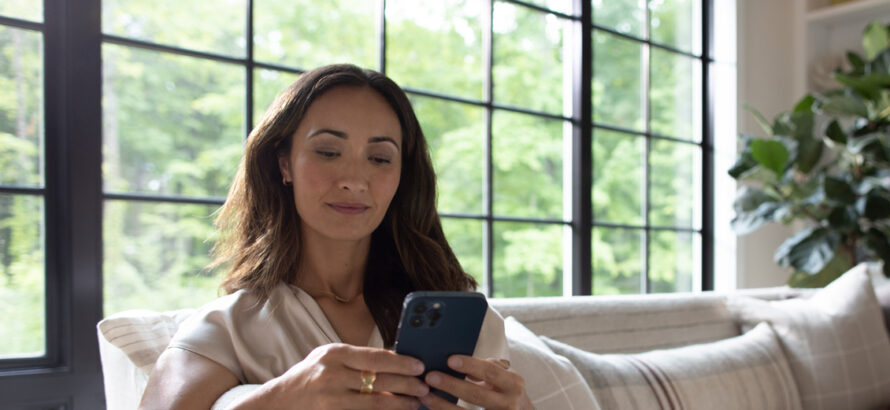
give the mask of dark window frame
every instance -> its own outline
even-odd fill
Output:
[[[486,74],[483,99],[474,100],[407,88],[407,93],[484,107],[486,136],[484,178],[483,215],[442,213],[443,217],[483,221],[484,267],[490,295],[493,290],[493,226],[495,222],[545,223],[572,227],[571,262],[573,295],[592,294],[592,228],[597,227],[630,228],[647,232],[663,230],[701,234],[701,290],[713,290],[713,83],[709,73],[713,52],[712,0],[702,0],[702,55],[696,55],[644,39],[639,39],[593,24],[590,0],[574,0],[572,16],[519,0],[502,0],[572,21],[570,39],[573,52],[570,63],[576,84],[571,97],[576,114],[572,118],[495,103],[492,94],[492,9],[495,0],[485,0],[490,16],[483,29]],[[0,394],[12,408],[104,408],[104,398],[95,325],[102,317],[102,207],[105,201],[120,200],[219,205],[223,199],[107,192],[102,190],[101,167],[102,160],[101,45],[106,42],[239,64],[246,69],[245,138],[253,123],[253,69],[263,68],[301,74],[303,69],[253,61],[253,42],[248,42],[244,59],[187,50],[101,33],[101,0],[79,0],[76,5],[64,0],[44,0],[44,23],[37,23],[0,16],[0,25],[42,32],[44,41],[45,183],[43,189],[0,185],[0,194],[42,195],[45,199],[46,354],[42,357],[0,360]],[[595,127],[645,136],[646,140],[663,139],[695,145],[701,148],[702,204],[701,229],[690,229],[624,225],[599,222],[593,219],[590,194],[592,187],[592,134]],[[702,141],[691,142],[639,131],[619,129],[594,123],[591,116],[592,30],[603,31],[699,60],[702,72]],[[572,220],[507,217],[493,214],[491,118],[495,109],[572,122],[572,154],[572,187]],[[384,13],[380,12],[377,27],[379,53],[378,70],[386,71],[386,26]],[[253,38],[253,0],[247,0],[246,37]],[[378,7],[383,10],[386,0],[378,0]]]

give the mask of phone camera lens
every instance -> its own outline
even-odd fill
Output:
[[[418,314],[420,314],[424,313],[427,309],[426,305],[422,303],[420,303],[414,306],[414,312]]]
[[[428,313],[428,318],[429,316],[430,320],[435,321],[441,318],[441,312],[438,310],[433,310]]]
[[[420,327],[423,325],[424,321],[423,317],[418,315],[414,315],[410,320],[410,325],[415,328]]]

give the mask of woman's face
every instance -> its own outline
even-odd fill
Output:
[[[317,236],[337,240],[360,240],[368,238],[381,222],[398,187],[400,181],[402,136],[400,123],[395,112],[381,95],[369,87],[340,86],[331,89],[315,99],[306,112],[294,135],[290,155],[279,158],[280,169],[286,179],[293,182],[294,202],[301,221],[301,234],[307,242]]]

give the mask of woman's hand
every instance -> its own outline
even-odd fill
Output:
[[[355,346],[344,344],[330,344],[317,347],[303,360],[292,367],[283,375],[266,383],[257,393],[256,400],[244,400],[239,408],[297,408],[332,409],[417,409],[420,403],[418,398],[429,394],[429,387],[416,377],[423,373],[423,364],[419,360],[382,349]],[[373,391],[362,393],[362,387],[368,374],[374,374]]]
[[[462,355],[452,355],[448,361],[449,367],[467,375],[468,380],[461,380],[440,372],[431,372],[426,375],[425,380],[429,386],[445,391],[469,403],[491,410],[501,410],[512,409],[533,410],[533,406],[525,391],[525,383],[523,378],[517,373],[509,369],[509,365],[506,361],[497,359],[485,360]],[[448,402],[435,394],[430,393],[420,398],[424,405],[433,410],[448,409],[461,409],[456,405]]]

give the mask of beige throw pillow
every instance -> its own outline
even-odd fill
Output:
[[[512,369],[522,375],[525,380],[526,391],[536,409],[563,409],[594,410],[600,408],[581,374],[569,360],[555,354],[532,332],[512,316],[504,320]]]
[[[582,373],[601,407],[607,409],[801,409],[799,395],[786,359],[772,329],[766,324],[761,324],[744,335],[715,342],[635,354],[594,354],[548,338],[541,337],[554,352],[569,358]]]
[[[729,298],[727,306],[742,324],[749,326],[764,320],[771,324],[783,346],[799,388],[804,409],[867,409],[890,404],[890,341],[884,327],[881,311],[864,264],[852,269],[808,299],[795,299],[771,302],[741,297]]]

